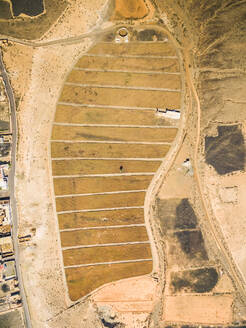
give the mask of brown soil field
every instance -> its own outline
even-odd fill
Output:
[[[59,100],[61,102],[81,104],[90,104],[104,106],[114,106],[114,105],[127,107],[158,108],[164,108],[176,109],[180,108],[180,92],[175,92],[152,90],[145,90],[137,89],[139,90],[129,89],[112,88],[86,87],[68,85],[65,85]]]
[[[84,159],[80,160],[52,160],[52,171],[54,176],[65,175],[93,174],[107,174],[126,173],[149,172],[156,172],[160,165],[161,161],[150,161],[120,160],[89,160]]]
[[[75,157],[96,158],[158,158],[156,159],[162,158],[166,155],[170,147],[169,145],[165,145],[155,144],[151,145],[141,144],[118,144],[110,143],[112,144],[94,143],[77,143],[71,144],[73,143],[51,142],[51,156],[54,158],[71,158]]]
[[[125,141],[148,142],[172,142],[175,137],[177,132],[177,128],[151,128],[119,127],[112,127],[98,126],[94,127],[90,126],[72,126],[57,125],[53,126],[52,139],[55,140],[70,140],[93,141]]]
[[[122,225],[133,224],[139,224],[144,223],[144,209],[140,208],[135,208],[131,209],[109,210],[102,211],[88,212],[71,213],[61,214],[58,215],[59,225],[60,229],[66,229],[87,227],[106,226]]]
[[[102,195],[90,196],[63,197],[56,199],[56,206],[57,212],[64,211],[71,211],[89,209],[112,208],[120,207],[143,206],[145,196],[145,192],[133,192],[129,193],[109,194]]]
[[[111,243],[131,242],[142,241],[148,241],[148,237],[145,226],[139,226],[135,227],[113,228],[91,229],[87,229],[71,231],[65,231],[61,232],[61,241],[62,247],[68,247],[82,245],[106,244]]]
[[[72,249],[63,251],[64,266],[68,266],[84,264],[98,263],[107,262],[128,260],[143,259],[151,259],[152,257],[150,246],[149,244],[137,244],[133,245],[113,246],[82,248]]]
[[[115,43],[110,43],[104,42],[106,43],[99,43],[88,51],[87,54],[104,55],[102,54],[111,55],[118,55],[120,56],[125,55],[132,56],[136,55],[141,56],[141,55],[146,56],[150,55],[151,56],[176,56],[176,50],[170,42],[153,42],[149,43],[133,42],[123,43],[119,44]]]
[[[168,296],[164,302],[165,310],[165,320],[186,323],[201,323],[206,324],[210,323],[219,324],[223,324],[231,322],[232,318],[232,304],[233,298],[229,295],[207,296],[198,296],[200,295],[193,296],[189,295],[185,296]]]
[[[142,87],[159,88],[180,89],[181,82],[180,75],[176,74],[157,74],[145,73],[147,74],[139,73],[115,72],[107,72],[101,71],[97,72],[91,71],[73,70],[67,78],[66,82],[75,83],[87,84],[108,85],[121,86]]]
[[[75,67],[80,68],[90,69],[97,70],[102,70],[138,71],[146,71],[165,72],[169,72],[173,73],[179,72],[179,61],[175,58],[155,58],[149,57],[145,58],[141,57],[136,58],[126,57],[107,57],[87,56],[85,55],[78,61]]]
[[[132,18],[137,19],[145,17],[148,13],[149,11],[147,6],[146,5],[144,0],[115,0],[115,10],[114,19],[118,19],[122,18],[127,19]]]
[[[64,0],[50,0],[45,2],[45,6],[46,12],[39,16],[31,18],[27,17],[18,17],[14,19],[6,20],[5,21],[1,20],[0,25],[0,30],[2,35],[12,36],[12,37],[25,39],[29,40],[36,39],[40,38],[51,26],[59,17],[68,5],[68,2]]]
[[[64,195],[77,194],[90,193],[111,192],[115,191],[138,190],[142,190],[147,189],[153,176],[138,176],[131,175],[133,176],[125,176],[103,177],[96,177],[60,178],[53,178],[54,185],[55,195]]]
[[[83,106],[58,105],[56,111],[55,122],[60,123],[72,123],[95,124],[105,124],[128,125],[163,125],[167,126],[170,125],[170,122],[156,114],[156,110],[121,109],[101,108],[96,108]]]
[[[141,275],[148,274],[152,271],[152,261],[147,261],[145,262],[127,263],[123,263],[107,265],[90,266],[86,267],[72,268],[65,269],[66,276],[68,285],[69,293],[71,300],[75,301],[102,285],[110,282],[126,278],[133,277]]]

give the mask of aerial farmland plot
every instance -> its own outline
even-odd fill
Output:
[[[68,75],[58,101],[52,131],[51,149],[54,189],[58,219],[61,232],[61,246],[63,251],[64,265],[70,297],[74,301],[104,284],[115,280],[113,272],[118,272],[117,279],[152,273],[152,255],[144,218],[144,204],[146,192],[157,170],[176,136],[178,127],[177,121],[169,119],[159,113],[159,109],[181,110],[181,86],[179,60],[171,42],[163,34],[161,42],[138,42],[132,35],[127,43],[123,38],[119,43],[105,41],[106,37],[89,49],[88,53],[80,58]],[[91,270],[96,270],[97,279],[85,287],[85,276]]]

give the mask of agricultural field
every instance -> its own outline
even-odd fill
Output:
[[[53,176],[76,175],[100,174],[135,173],[139,172],[148,173],[154,173],[159,168],[161,161],[131,160],[103,160],[97,159],[93,160],[79,159],[72,159],[67,161],[61,160],[53,160],[52,163]]]
[[[122,209],[114,210],[110,210],[83,212],[76,212],[59,214],[58,217],[60,230],[77,228],[107,226],[114,226],[138,224],[144,224],[144,208],[130,208]]]
[[[166,110],[181,110],[181,84],[178,58],[174,49],[166,36],[162,35],[159,42],[146,42],[136,41],[126,43],[100,42],[92,47],[87,54],[80,58],[67,77],[57,105],[51,139],[51,150],[54,190],[64,265],[70,299],[74,301],[84,296],[106,283],[125,278],[148,274],[152,272],[152,255],[144,218],[144,205],[146,192],[156,172],[176,137],[179,121],[165,116]]]
[[[144,275],[150,273],[152,269],[152,261],[141,261],[137,262],[127,263],[107,264],[94,266],[93,265],[89,266],[70,268],[65,269],[68,286],[70,293],[70,298],[74,301],[83,296],[84,296],[102,285],[116,280],[116,276],[119,279],[129,278],[130,277]]]
[[[114,243],[133,242],[137,242],[148,241],[148,238],[146,230],[144,226],[135,226],[131,227],[120,227],[116,228],[104,227],[100,229],[95,229],[91,228],[79,230],[69,231],[61,231],[61,241],[62,247],[67,247],[79,245],[109,244]]]
[[[130,245],[132,244],[116,246],[111,246],[84,248],[78,248],[74,249],[64,250],[63,254],[64,258],[64,266],[66,267],[78,264],[89,264],[92,258],[97,262],[108,262],[124,260],[133,260],[141,258],[146,259],[151,259],[152,255],[148,244],[142,243],[144,244]]]
[[[75,194],[96,193],[109,192],[130,190],[147,189],[148,186],[154,175],[132,175],[124,176],[120,176],[102,177],[87,177],[65,178],[58,178],[54,179],[54,183],[55,193],[57,195]]]
[[[160,116],[157,116],[153,110],[148,110],[128,109],[128,110],[120,108],[116,110],[112,108],[99,108],[95,107],[63,105],[58,105],[56,111],[55,122],[58,123],[64,123],[62,122],[79,124],[79,123],[83,122],[83,124],[100,124],[127,125],[131,122],[131,125],[151,125],[149,126],[161,125],[170,126],[171,122]]]
[[[129,143],[114,143],[116,142],[108,143],[94,143],[96,142],[84,143],[52,142],[51,147],[51,156],[54,158],[61,158],[65,160],[73,158],[101,159],[99,158],[107,159],[111,158],[112,159],[122,158],[123,159],[127,158],[134,159],[154,159],[161,160],[167,153],[170,148],[170,144],[150,144],[152,145],[137,143],[133,144]]]

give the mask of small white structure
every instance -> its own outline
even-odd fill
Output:
[[[180,111],[176,110],[169,110],[171,109],[162,110],[157,108],[156,113],[163,118],[167,118],[177,120],[179,120],[181,115]]]
[[[184,173],[190,176],[193,176],[194,174],[193,168],[190,160],[188,159],[186,159],[182,164],[182,166],[186,169],[186,173]]]

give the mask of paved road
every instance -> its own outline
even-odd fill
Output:
[[[2,51],[0,46],[0,73],[3,79],[8,97],[10,105],[11,111],[12,138],[12,145],[11,152],[12,150],[11,159],[11,169],[9,175],[10,202],[12,214],[12,233],[15,253],[16,267],[19,284],[20,291],[22,299],[26,323],[27,328],[32,328],[28,305],[24,289],[20,266],[19,253],[17,233],[18,229],[17,212],[17,208],[15,196],[15,168],[16,158],[17,136],[16,108],[15,101],[13,91],[10,84],[9,79],[2,60]]]

